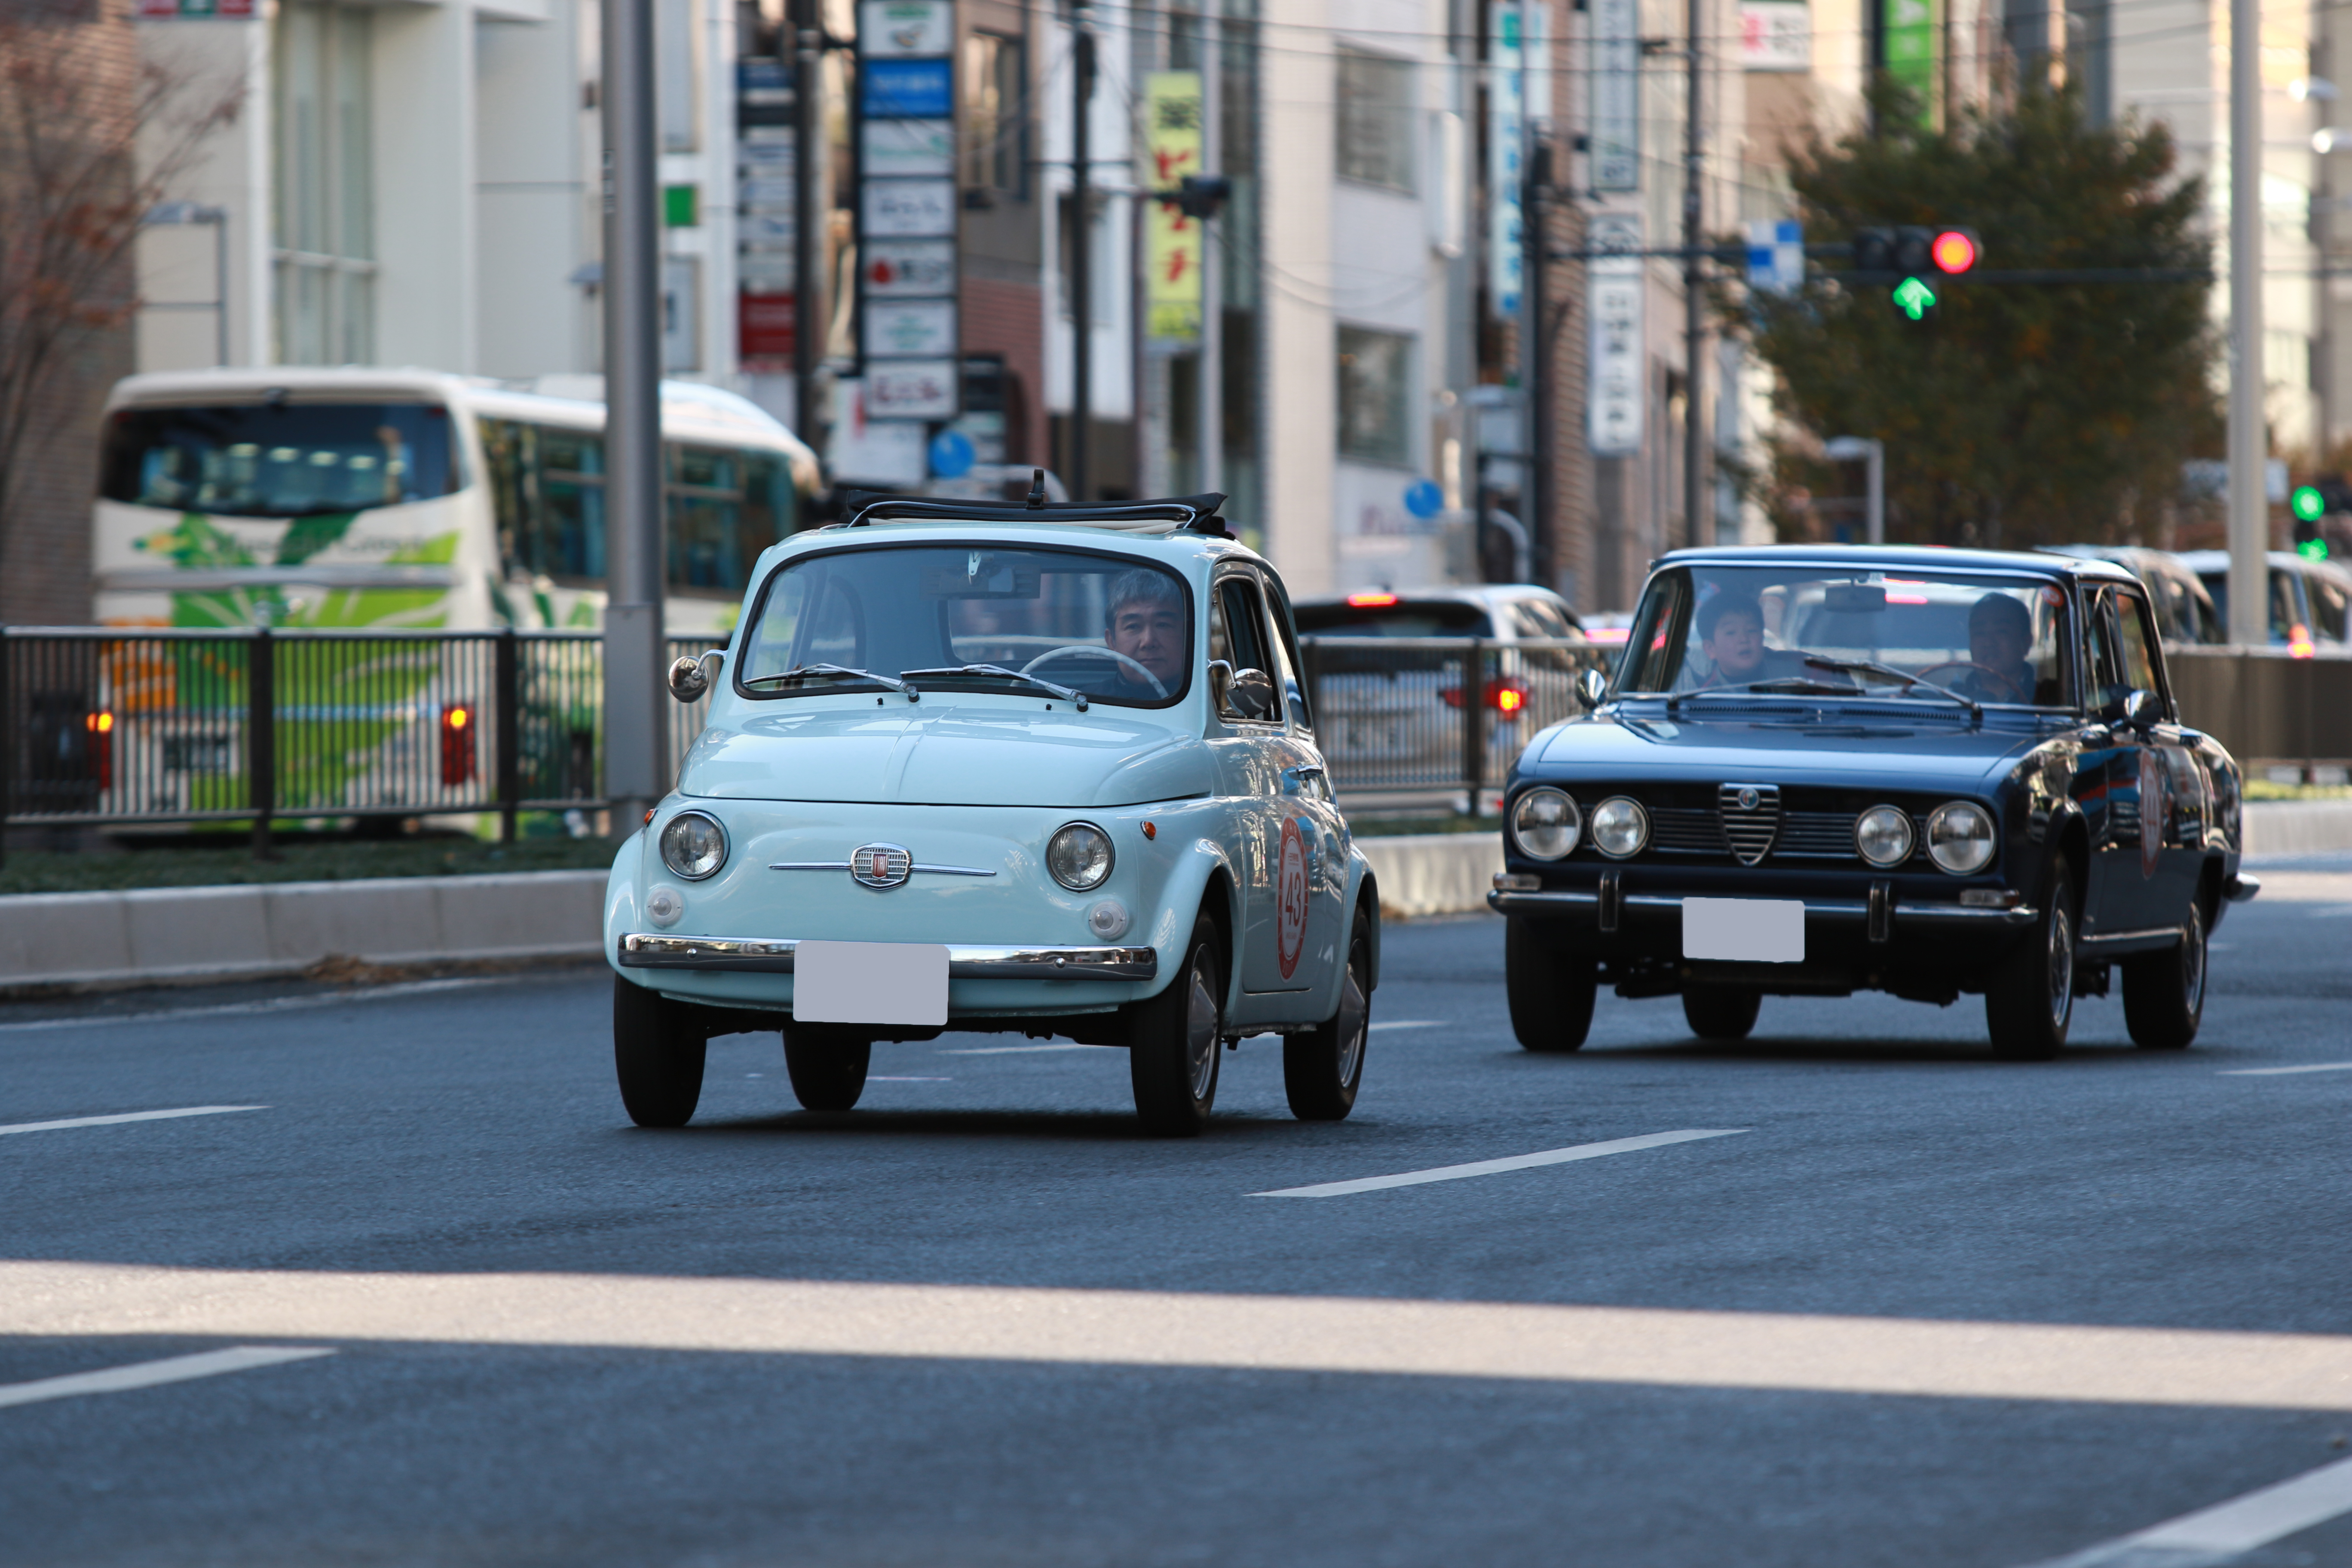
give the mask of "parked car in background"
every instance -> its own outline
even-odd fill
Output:
[[[1300,632],[1314,646],[1324,747],[1344,788],[1401,788],[1456,782],[1463,773],[1465,646],[1473,638],[1489,645],[1479,680],[1471,681],[1485,725],[1483,780],[1499,782],[1528,734],[1573,710],[1574,676],[1592,659],[1579,618],[1558,595],[1534,584],[1511,584],[1404,590],[1375,589],[1302,599],[1296,607]]]
[[[2352,573],[2330,562],[2312,560],[2290,552],[2270,551],[2270,623],[2267,642],[2306,656],[2317,647],[2352,646]],[[2184,552],[2177,558],[2202,580],[2227,637],[2230,558],[2226,551],[2212,550]]]
[[[2225,644],[2229,640],[2222,611],[2202,578],[2177,553],[2135,545],[2075,544],[2049,547],[2052,552],[2078,558],[2110,561],[2131,572],[2147,589],[2160,636],[2168,646]]]
[[[1505,968],[1514,1032],[1530,1051],[1571,1051],[1584,1043],[1599,984],[1630,998],[1678,995],[1693,1033],[1717,1041],[1747,1037],[1766,994],[1837,996],[1869,989],[1938,1005],[1981,994],[1995,1055],[2039,1060],[2063,1047],[2075,996],[2104,994],[2118,968],[2130,1037],[2143,1048],[2185,1048],[2200,1025],[2208,940],[2228,901],[2252,897],[2257,883],[2241,875],[2241,771],[2220,742],[2179,721],[2147,589],[2118,565],[2063,556],[1918,549],[1790,547],[1675,552],[1657,563],[1615,679],[1585,678],[1593,710],[1532,740],[1508,784],[1504,869],[1488,901],[1508,919]]]

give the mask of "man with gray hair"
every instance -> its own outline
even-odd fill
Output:
[[[1144,566],[1125,572],[1111,580],[1105,640],[1110,648],[1134,661],[1134,665],[1119,664],[1121,679],[1149,689],[1135,678],[1135,666],[1141,666],[1172,695],[1185,680],[1184,658],[1187,641],[1182,589],[1170,574]]]

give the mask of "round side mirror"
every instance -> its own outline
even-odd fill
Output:
[[[1601,670],[1587,668],[1576,678],[1576,691],[1584,707],[1589,710],[1597,709],[1607,696],[1608,678]]]
[[[683,703],[690,703],[701,698],[709,690],[723,663],[723,650],[712,649],[697,658],[681,657],[673,661],[667,674],[667,686],[673,698]]]
[[[1234,712],[1245,720],[1265,721],[1278,719],[1275,689],[1269,676],[1265,671],[1252,668],[1239,670],[1233,675],[1226,691],[1228,704]]]
[[[2156,693],[2143,689],[2135,689],[2128,693],[2123,703],[2124,722],[2141,727],[2152,726],[2163,719],[2161,704]]]

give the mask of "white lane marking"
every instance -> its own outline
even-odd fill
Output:
[[[1051,1044],[991,1047],[943,1049],[940,1054],[962,1056],[977,1056],[1004,1054],[1031,1054],[1055,1052],[1094,1050],[1103,1048],[1073,1043]]]
[[[247,1345],[17,1384],[0,1385],[0,1408],[86,1394],[123,1392],[335,1354],[331,1348]]]
[[[1468,1178],[1601,1157],[1694,1141],[1717,1138],[1745,1132],[1746,1129],[1723,1130],[1682,1130],[1586,1144],[1515,1156],[1385,1175],[1255,1193],[1251,1196],[1327,1197],[1430,1183]]]
[[[194,1269],[65,1261],[0,1261],[0,1336],[204,1335],[224,1343],[356,1342],[593,1347],[734,1354],[788,1354],[1480,1378],[2198,1408],[2306,1410],[2338,1415],[2352,1405],[2352,1336],[1522,1303],[599,1274],[427,1274]]]
[[[926,1076],[892,1076],[869,1074],[866,1082],[939,1082],[953,1081],[951,1077]]]
[[[165,1120],[263,1110],[270,1107],[257,1105],[215,1105],[66,1119],[0,1126],[0,1135]]]
[[[215,1005],[0,1023],[0,1032],[131,1025],[180,1019],[286,1012],[509,983],[532,976],[496,975],[409,982],[327,994],[303,995]]]
[[[2248,1069],[2230,1069],[2220,1072],[2216,1076],[2278,1076],[2336,1071],[2352,1071],[2352,1062],[2342,1062]]]
[[[1383,1030],[1408,1029],[1444,1026],[1444,1020],[1399,1020],[1376,1022],[1367,1026],[1370,1031],[1376,1032]]]
[[[2352,1511],[2352,1460],[2340,1460],[2276,1484],[2157,1525],[2144,1531],[2040,1564],[2037,1568],[2200,1568],[2224,1563],[2282,1539]]]

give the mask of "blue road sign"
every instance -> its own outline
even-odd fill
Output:
[[[1403,504],[1408,512],[1417,519],[1426,520],[1435,516],[1444,509],[1444,491],[1434,480],[1424,478],[1416,480],[1406,488],[1403,494]]]
[[[942,430],[929,441],[928,449],[930,470],[937,478],[951,479],[962,477],[972,468],[975,458],[974,447],[969,437],[960,430]]]

